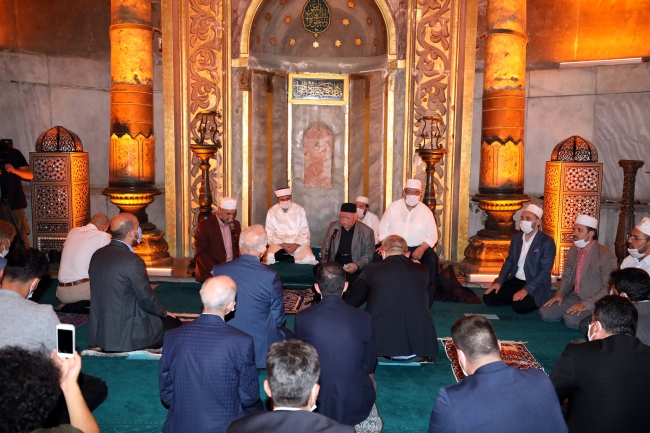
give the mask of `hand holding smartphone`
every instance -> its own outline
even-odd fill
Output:
[[[57,338],[57,356],[65,358],[74,358],[75,346],[75,326],[68,324],[60,324],[56,326]]]

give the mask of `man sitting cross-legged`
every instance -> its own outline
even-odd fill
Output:
[[[320,390],[316,411],[343,424],[353,425],[363,422],[370,414],[376,397],[374,385],[371,376],[375,369],[377,355],[370,314],[346,304],[340,297],[347,288],[346,273],[340,263],[331,261],[320,265],[317,271],[315,288],[323,297],[320,303],[298,313],[295,318],[295,337],[314,346],[318,353],[321,365]]]
[[[484,303],[489,306],[511,305],[514,312],[522,314],[530,313],[543,305],[551,296],[551,273],[555,256],[555,244],[552,238],[540,230],[541,219],[543,214],[542,208],[530,203],[522,212],[520,222],[520,228],[524,234],[516,234],[512,239],[507,257],[497,278],[485,292],[483,298]]]
[[[104,351],[115,352],[132,351],[162,345],[165,331],[180,326],[181,321],[168,313],[156,298],[150,285],[144,260],[134,253],[133,247],[141,241],[142,232],[137,218],[133,214],[121,213],[113,217],[110,224],[113,239],[110,244],[99,249],[92,256],[89,267],[89,275],[93,300],[90,307],[88,337],[88,345],[101,347]]]
[[[564,402],[568,397],[567,422],[570,432],[627,432],[648,432],[650,424],[650,367],[650,348],[635,337],[638,319],[638,313],[630,300],[620,296],[607,295],[596,302],[588,332],[589,341],[581,344],[569,344],[551,371],[550,378],[555,388],[560,402]]]
[[[508,365],[501,358],[500,345],[493,327],[489,320],[479,315],[473,315],[459,319],[452,327],[451,335],[457,351],[459,364],[467,376],[456,384],[440,389],[436,402],[430,417],[429,433],[476,432],[502,432],[517,433],[540,432],[556,433],[567,432],[567,427],[562,417],[560,407],[551,382],[543,371],[533,368],[523,371]]]
[[[283,342],[274,343],[269,349],[266,363],[267,367],[267,378],[264,382],[264,390],[272,400],[273,412],[263,412],[251,415],[232,422],[227,429],[226,433],[277,433],[300,432],[339,433],[355,433],[354,427],[340,424],[325,416],[311,412],[314,408],[319,392],[319,383],[320,366],[317,350],[312,346],[297,339]]]
[[[163,353],[160,363],[159,384],[161,399],[170,408],[162,432],[223,432],[231,421],[257,411],[255,406],[259,401],[259,389],[258,374],[255,364],[255,351],[252,337],[225,323],[224,316],[235,309],[236,286],[233,280],[225,275],[208,279],[203,283],[200,294],[203,305],[203,314],[191,323],[170,331],[165,336]]]

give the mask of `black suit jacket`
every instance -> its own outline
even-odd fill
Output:
[[[376,398],[374,386],[368,374],[374,372],[377,355],[370,314],[347,305],[339,296],[325,296],[320,303],[298,313],[295,318],[295,337],[314,346],[318,352],[321,368],[319,393],[316,411],[343,424],[356,425],[368,417]]]
[[[568,422],[569,432],[646,432],[650,430],[650,347],[643,344],[635,337],[623,334],[616,334],[606,338],[581,344],[569,344],[554,367],[550,375],[560,401],[568,398]]]
[[[113,239],[108,245],[97,250],[92,256],[89,267],[89,275],[92,301],[90,306],[88,340],[90,346],[96,345],[107,351],[121,352],[142,349],[157,343],[163,334],[163,327],[161,317],[166,317],[166,310],[156,298],[151,288],[144,260],[131,251],[125,243]]]
[[[279,410],[271,412],[264,412],[252,415],[233,421],[227,428],[226,433],[288,433],[292,432],[301,433],[355,433],[354,427],[340,424],[333,420],[322,415],[316,413],[304,411],[295,411]]]
[[[429,307],[433,294],[433,288],[430,284],[429,272],[426,266],[415,263],[403,255],[388,256],[383,261],[367,264],[354,284],[346,301],[349,305],[360,306],[367,297],[366,309],[371,315],[377,343],[377,352],[379,356],[402,356],[414,354],[425,357],[435,358],[438,352],[437,337],[432,315]]]
[[[195,277],[197,281],[202,282],[211,277],[211,272],[214,267],[219,264],[226,263],[227,256],[217,214],[213,214],[207,219],[202,221],[198,224],[194,235],[196,264]],[[233,259],[240,257],[239,248],[239,238],[241,231],[240,221],[234,220],[234,228],[231,232]]]

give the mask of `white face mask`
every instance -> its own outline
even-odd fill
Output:
[[[357,212],[358,218],[363,218],[365,216],[366,212],[366,211],[359,208],[357,208]]]
[[[406,195],[405,200],[406,205],[409,206],[416,206],[419,200],[419,195]]]
[[[467,378],[469,375],[466,370],[463,364],[460,359],[460,357],[458,357],[458,362],[461,369],[463,373]]]
[[[291,206],[292,202],[291,200],[289,200],[285,201],[279,202],[279,204],[281,208],[286,210],[287,209]]]
[[[533,222],[529,221],[521,221],[520,225],[520,229],[526,234],[527,234],[531,233],[534,229],[533,226]]]
[[[586,239],[582,239],[580,240],[576,240],[574,241],[574,245],[578,248],[585,248],[589,243]]]
[[[639,249],[634,249],[628,248],[627,250],[630,255],[634,258],[636,259],[640,259],[644,257],[647,252],[641,253],[640,254]],[[643,248],[647,243],[640,247]]]
[[[593,336],[590,331],[591,331],[592,326],[597,322],[591,322],[593,323],[589,323],[588,328],[588,334],[587,332],[588,341],[592,341],[593,337]]]
[[[4,251],[0,252],[0,256],[4,258],[9,253],[9,249],[5,248],[3,244],[2,246],[3,250]]]

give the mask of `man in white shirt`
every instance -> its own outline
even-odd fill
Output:
[[[317,262],[310,246],[310,232],[305,210],[302,206],[292,202],[292,188],[283,188],[274,191],[278,202],[268,210],[265,227],[267,234],[269,246],[266,255],[266,264],[273,264],[286,254],[294,257],[295,263],[300,264],[316,264]]]
[[[634,267],[642,269],[650,275],[650,218],[646,217],[639,222],[627,237],[628,256],[622,261],[620,268],[622,269]]]
[[[70,304],[82,301],[90,301],[91,297],[88,269],[91,258],[94,252],[110,243],[111,237],[106,231],[109,225],[109,220],[106,215],[99,213],[93,216],[88,224],[82,227],[73,228],[69,233],[63,246],[58,278],[59,282],[56,293],[57,298],[64,304]]]
[[[372,229],[374,233],[375,245],[379,244],[379,232],[378,230],[380,221],[377,215],[369,211],[369,201],[368,197],[362,196],[358,196],[355,201],[356,209],[357,207],[358,220],[366,225]]]
[[[421,182],[416,179],[408,179],[403,192],[403,198],[395,201],[388,207],[384,213],[378,228],[379,240],[383,241],[388,235],[397,235],[406,240],[411,259],[417,260],[428,268],[433,284],[437,283],[438,267],[438,257],[434,249],[438,239],[437,228],[434,216],[430,209],[420,201],[422,195]]]

